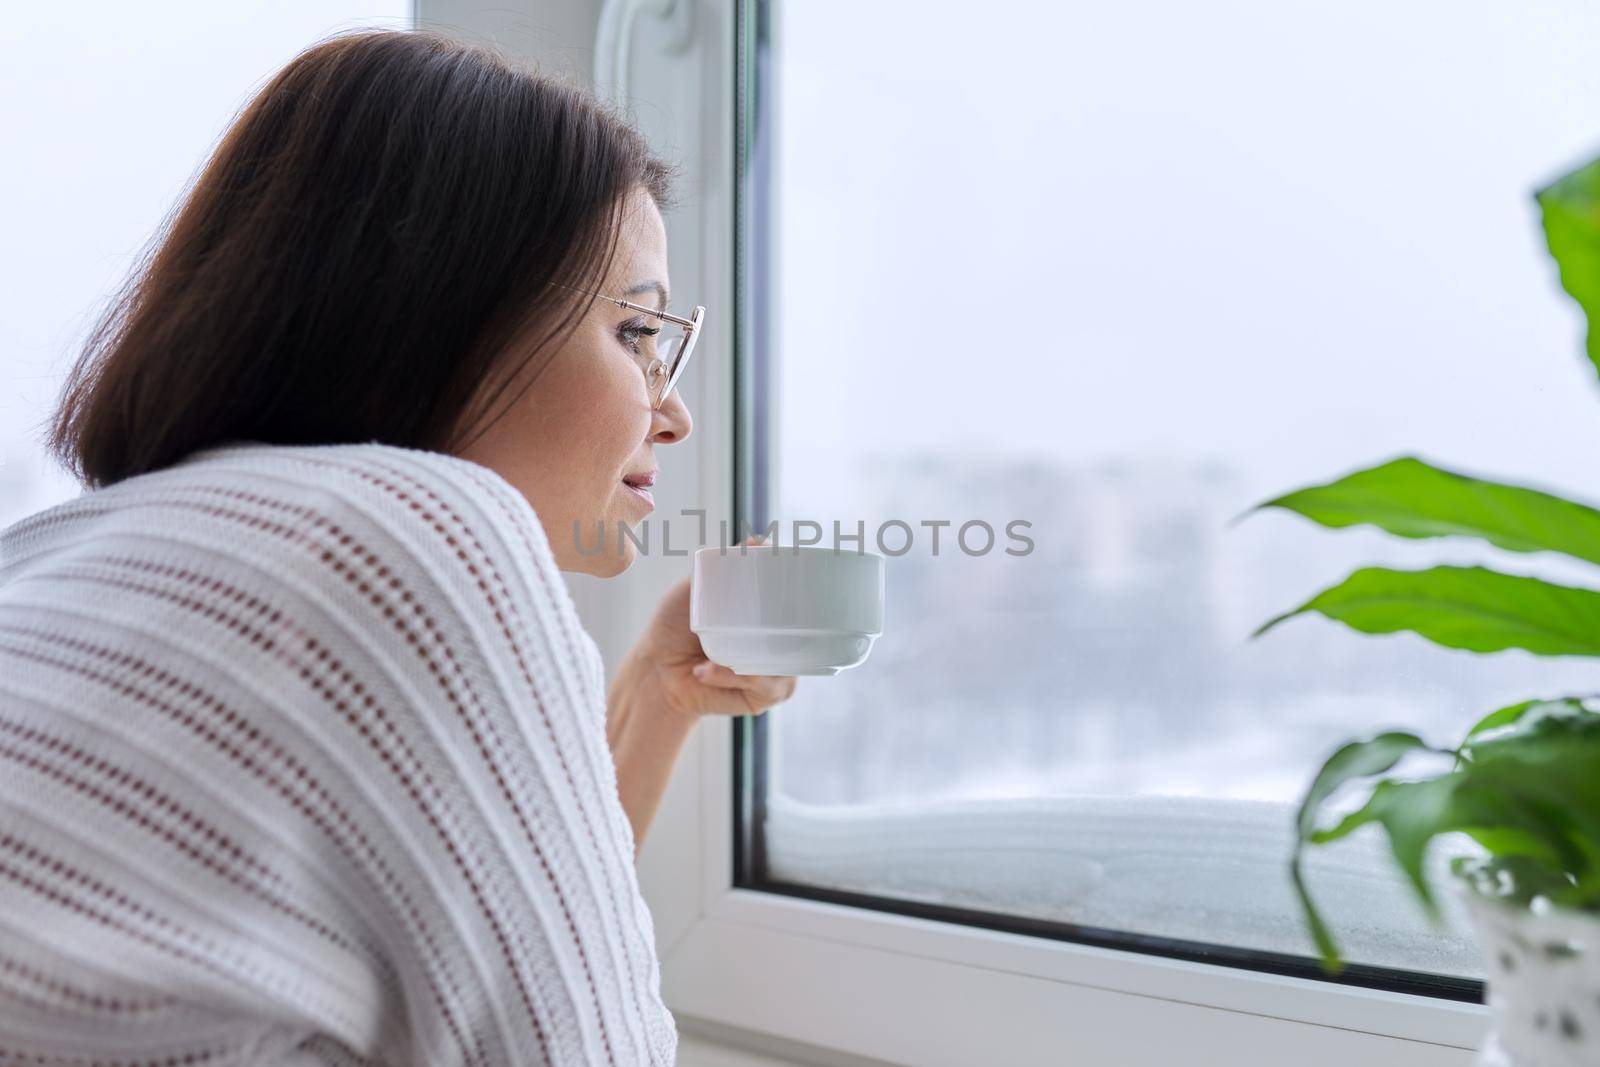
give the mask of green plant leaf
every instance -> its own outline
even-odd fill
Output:
[[[1480,479],[1434,466],[1407,455],[1325,484],[1303,488],[1258,504],[1247,513],[1271,507],[1287,509],[1327,527],[1340,528],[1367,523],[1406,538],[1465,536],[1480,538],[1501,548],[1520,552],[1551,551],[1600,564],[1600,510],[1538,490]]]
[[[1462,819],[1479,829],[1473,835],[1496,857],[1521,856],[1571,877],[1586,894],[1600,891],[1600,747],[1600,714],[1583,698],[1527,701],[1518,713],[1493,723],[1497,713],[1478,724],[1458,750],[1470,788],[1463,793]]]
[[[1531,699],[1519,703],[1500,708],[1482,717],[1470,728],[1464,739],[1464,743],[1483,732],[1515,723],[1531,708],[1542,702],[1537,699]]]
[[[1480,652],[1520,649],[1542,655],[1600,656],[1600,591],[1553,584],[1536,578],[1509,575],[1481,567],[1439,566],[1418,572],[1371,567],[1357,570],[1338,585],[1322,591],[1297,608],[1268,620],[1250,636],[1256,637],[1289,618],[1313,611],[1365,633],[1413,632],[1442,646]]]
[[[1600,809],[1595,808],[1593,795],[1585,796],[1581,784],[1600,775],[1600,761],[1592,745],[1586,753],[1570,751],[1552,761],[1516,757],[1491,765],[1467,765],[1461,772],[1471,785],[1461,800],[1460,822],[1476,824],[1480,841],[1494,818],[1510,825],[1499,829],[1524,828],[1545,847],[1533,848],[1509,833],[1502,839],[1492,841],[1491,853],[1499,858],[1518,857],[1527,864],[1550,871],[1550,878],[1566,879],[1567,885],[1554,902],[1578,907],[1600,900]]]
[[[1463,744],[1459,752],[1470,764],[1474,782],[1495,786],[1531,810],[1546,810],[1556,813],[1576,834],[1578,843],[1595,862],[1596,871],[1600,873],[1600,716],[1577,702],[1541,702],[1523,714],[1516,723],[1485,731]]]
[[[1565,864],[1560,854],[1551,845],[1547,834],[1517,829],[1499,827],[1495,828],[1470,829],[1465,832],[1495,858],[1518,857],[1560,870]]]
[[[1325,969],[1334,974],[1342,967],[1336,943],[1310,896],[1303,874],[1303,847],[1316,838],[1318,815],[1322,807],[1340,787],[1350,782],[1388,772],[1408,753],[1429,748],[1421,738],[1409,733],[1392,731],[1365,740],[1345,743],[1327,759],[1307,790],[1296,815],[1296,839],[1290,861],[1290,877]]]
[[[1354,741],[1344,744],[1329,757],[1311,783],[1297,813],[1296,826],[1299,837],[1308,838],[1315,832],[1317,815],[1324,804],[1336,791],[1348,782],[1385,773],[1391,769],[1407,754],[1416,751],[1435,751],[1417,735],[1401,731],[1389,731],[1362,741]]]
[[[1457,817],[1455,795],[1463,780],[1460,772],[1453,772],[1433,778],[1416,781],[1380,780],[1366,803],[1331,829],[1312,832],[1309,842],[1320,844],[1336,840],[1369,823],[1381,822],[1387,830],[1392,853],[1411,883],[1431,919],[1438,921],[1439,908],[1426,878],[1423,864],[1427,845],[1435,835],[1453,828]]]
[[[1541,758],[1551,755],[1567,755],[1574,746],[1592,742],[1600,745],[1600,715],[1585,698],[1568,697],[1550,700],[1536,700],[1512,707],[1522,709],[1515,716],[1484,730],[1475,730],[1458,750],[1475,763],[1511,755],[1521,758]],[[1596,779],[1596,796],[1600,799],[1600,779]],[[1502,713],[1498,712],[1486,718],[1492,719]]]
[[[1337,840],[1372,822],[1384,827],[1394,857],[1430,915],[1438,917],[1437,903],[1426,878],[1425,857],[1428,844],[1440,833],[1464,831],[1491,854],[1451,865],[1457,873],[1469,872],[1478,890],[1525,903],[1540,894],[1559,906],[1600,910],[1600,714],[1580,698],[1524,701],[1486,716],[1480,723],[1491,723],[1454,751],[1458,761],[1452,770],[1418,780],[1379,778],[1364,804],[1330,828],[1317,828],[1316,813],[1341,783],[1387,774],[1405,754],[1427,747],[1413,735],[1395,732],[1342,746],[1330,757],[1309,788],[1297,820],[1298,835],[1291,860],[1291,876],[1325,969],[1335,973],[1342,967],[1335,942],[1307,892],[1302,869],[1304,848]]]
[[[1596,160],[1562,177],[1536,193],[1548,247],[1558,265],[1561,285],[1580,305],[1588,321],[1586,348],[1592,364],[1600,371],[1600,330],[1596,327],[1600,312],[1600,160]]]
[[[1469,749],[1473,740],[1490,731],[1520,724],[1525,729],[1545,718],[1569,716],[1582,717],[1589,716],[1600,717],[1600,710],[1593,706],[1594,697],[1567,696],[1558,698],[1536,698],[1498,709],[1483,717],[1470,728],[1463,741],[1462,749]]]

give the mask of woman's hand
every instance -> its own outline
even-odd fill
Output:
[[[707,659],[698,637],[690,628],[690,581],[685,579],[669,589],[628,658],[659,686],[659,692],[671,711],[692,719],[708,714],[737,715],[757,714],[789,698],[796,688],[796,678],[790,676],[740,675]]]
[[[636,644],[620,665],[607,693],[606,733],[616,766],[619,798],[633,828],[636,851],[659,804],[678,755],[699,719],[706,714],[756,715],[793,694],[797,679],[786,676],[742,676],[707,660],[698,637],[690,629],[690,580],[684,579],[668,591]]]
[[[706,714],[739,715],[758,714],[793,695],[797,682],[793,676],[744,676],[708,660],[697,635],[690,628],[690,579],[681,580],[666,593],[618,676],[630,678],[636,693],[642,683],[652,688],[671,714],[693,721]],[[757,545],[765,539],[756,534],[743,543]]]

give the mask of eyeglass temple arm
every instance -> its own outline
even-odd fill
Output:
[[[553,282],[549,284],[598,297],[622,307],[650,314],[679,325],[691,328],[697,328],[699,324],[694,321],[660,310],[595,291]]]

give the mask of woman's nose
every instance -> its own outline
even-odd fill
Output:
[[[652,425],[651,438],[655,443],[668,444],[680,442],[688,437],[692,431],[693,419],[684,401],[681,390],[674,389],[654,414]]]

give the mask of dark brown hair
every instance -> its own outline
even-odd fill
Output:
[[[372,441],[448,451],[514,401],[506,386],[530,369],[522,388],[575,327],[588,302],[549,282],[593,289],[610,269],[623,202],[641,188],[665,210],[676,169],[653,155],[641,135],[585,89],[516,65],[489,48],[422,31],[364,31],[327,39],[299,55],[246,105],[93,332],[68,379],[48,438],[52,452],[88,486],[101,486],[171,464],[195,450],[236,439],[291,444]]]

